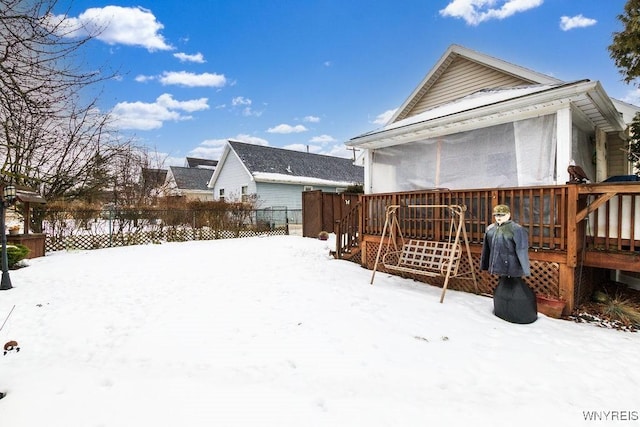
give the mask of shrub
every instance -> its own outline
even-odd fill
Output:
[[[635,309],[630,303],[630,301],[617,295],[616,297],[608,299],[603,309],[603,313],[613,319],[619,321],[625,325],[640,326],[640,312]]]
[[[21,244],[13,244],[11,245],[7,245],[7,254],[8,268],[12,268],[18,263],[24,259],[29,253],[29,249],[25,246]]]

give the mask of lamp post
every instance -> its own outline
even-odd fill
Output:
[[[0,202],[0,229],[2,250],[1,257],[1,261],[2,275],[0,283],[0,290],[8,290],[12,288],[12,286],[8,270],[7,241],[5,226],[5,219],[6,209],[16,202],[16,188],[11,184],[5,184],[3,188],[2,199]]]

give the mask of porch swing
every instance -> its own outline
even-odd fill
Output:
[[[373,284],[376,273],[380,260],[385,270],[402,272],[431,277],[444,277],[444,282],[440,299],[442,304],[450,278],[472,280],[477,294],[479,292],[464,221],[466,206],[462,205],[411,205],[393,205],[387,206],[384,226],[376,257],[370,284]],[[434,210],[438,209],[448,211],[451,216],[447,241],[435,241],[412,239],[405,240],[398,219],[398,211],[401,207],[411,209]],[[461,236],[464,242],[470,268],[470,272],[460,272],[459,267],[462,254]],[[386,250],[381,260],[380,257],[386,240]]]

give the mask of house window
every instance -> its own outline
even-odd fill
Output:
[[[247,202],[248,200],[248,186],[242,186],[241,189],[241,198],[242,202]]]
[[[219,199],[220,201],[224,201],[225,200],[224,193],[224,189],[222,188],[220,189],[219,190]]]
[[[313,190],[313,186],[304,186],[303,192],[304,191],[311,191]]]

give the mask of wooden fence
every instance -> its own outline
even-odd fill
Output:
[[[320,231],[335,232],[335,223],[339,220],[350,211],[351,211],[358,201],[358,194],[334,193],[323,192],[321,190],[307,191],[302,193],[302,205],[303,237],[317,237]]]

